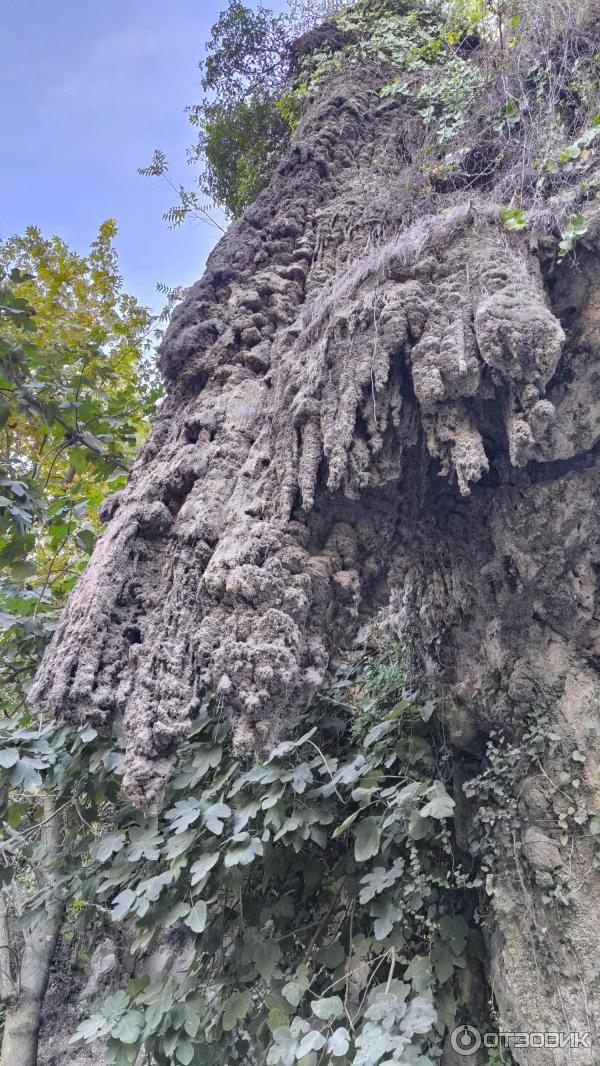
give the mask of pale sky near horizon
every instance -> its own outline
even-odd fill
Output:
[[[201,275],[208,253],[220,235],[206,224],[193,222],[169,232],[161,214],[175,199],[163,180],[139,177],[136,169],[149,163],[155,147],[163,149],[170,161],[172,180],[189,184],[194,172],[185,162],[185,150],[194,138],[183,109],[201,98],[198,64],[211,28],[227,0],[58,0],[22,0],[3,9],[0,45],[0,90],[4,106],[0,142],[0,237],[22,232],[30,223],[39,226],[45,236],[57,233],[78,251],[85,253],[104,218],[115,217],[119,227],[117,246],[126,291],[157,309],[163,304],[154,287],[159,280],[171,286],[190,284]],[[268,6],[282,11],[285,0],[276,0]]]

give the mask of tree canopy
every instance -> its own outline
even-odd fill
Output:
[[[76,255],[59,237],[44,239],[36,227],[0,243],[0,606],[0,676],[5,714],[18,705],[65,598],[85,565],[95,542],[98,506],[104,497],[124,484],[128,467],[142,440],[161,389],[151,356],[153,316],[123,291],[114,248],[116,225],[111,219],[103,224],[87,256]]]

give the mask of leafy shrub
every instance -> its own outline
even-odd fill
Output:
[[[290,129],[269,97],[253,97],[229,103],[205,105],[200,121],[200,132],[197,149],[205,158],[204,192],[214,201],[225,206],[231,215],[238,217],[246,206],[254,201],[266,184],[281,155],[282,147],[289,136]]]
[[[261,6],[255,11],[236,0],[230,0],[213,28],[205,59],[201,63],[203,88],[207,94],[203,102],[188,109],[190,120],[198,131],[198,138],[190,153],[190,159],[202,163],[199,184],[202,193],[222,207],[231,217],[238,217],[246,206],[254,200],[266,183],[289,139],[290,129],[278,111],[277,102],[283,92],[290,61],[289,43],[284,20]],[[186,216],[185,209],[180,216],[172,215],[172,221],[179,222]],[[185,196],[180,207],[186,207]]]

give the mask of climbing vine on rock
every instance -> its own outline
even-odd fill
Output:
[[[340,669],[335,682],[295,723],[265,761],[237,760],[231,747],[229,713],[221,700],[202,704],[184,745],[160,815],[150,819],[116,800],[122,761],[118,745],[89,728],[5,729],[0,756],[5,815],[15,827],[13,839],[29,840],[36,826],[12,799],[15,789],[41,784],[81,816],[59,865],[69,896],[80,899],[83,920],[100,907],[135,930],[132,952],[140,959],[162,935],[177,926],[188,940],[190,967],[157,983],[138,974],[81,1022],[73,1041],[106,1040],[106,1062],[133,1064],[142,1046],[158,1064],[264,1061],[273,1066],[322,1062],[372,1066],[384,1060],[431,1064],[456,1011],[452,980],[477,942],[469,924],[473,883],[461,870],[452,835],[453,801],[448,792],[450,764],[436,729],[432,705],[419,703],[404,685],[397,646],[378,652],[358,652]],[[44,890],[31,903],[27,921],[35,922],[44,907]]]

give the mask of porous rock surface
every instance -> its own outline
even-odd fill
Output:
[[[598,500],[600,437],[600,271],[590,219],[587,252],[550,274],[535,240],[502,231],[494,203],[451,193],[425,218],[398,213],[404,162],[411,149],[411,130],[399,130],[398,104],[379,101],[377,72],[366,67],[360,80],[339,73],[321,93],[268,187],[213,251],[206,272],[174,315],[160,357],[169,390],[125,491],[104,505],[108,526],[66,609],[31,695],[38,706],[74,722],[106,723],[123,711],[127,741],[126,788],[145,811],[158,805],[178,743],[205,691],[220,694],[236,711],[236,744],[265,751],[285,726],[286,715],[323,681],[332,653],[350,642],[361,621],[392,601],[443,698],[449,738],[461,753],[476,758],[490,729],[502,723],[515,731],[530,711],[547,707],[566,750],[584,752],[576,787],[598,804],[598,663],[600,655]],[[499,854],[487,925],[491,981],[504,1029],[593,1031],[598,1021],[600,885],[589,836],[562,844],[551,784],[564,769],[564,756],[533,767],[523,797],[524,829],[511,854]],[[581,887],[558,916],[539,918],[538,901],[561,865]],[[593,1050],[515,1050],[517,1061],[538,1066],[596,1062]]]

